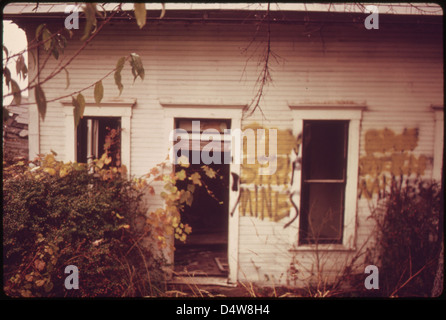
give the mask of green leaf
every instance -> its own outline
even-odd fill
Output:
[[[99,105],[102,99],[104,94],[104,90],[103,86],[102,81],[97,81],[94,88],[94,94],[95,102]]]
[[[85,41],[90,35],[92,32],[93,27],[97,27],[96,12],[97,12],[96,3],[86,3],[84,7],[83,8],[86,18],[86,24],[84,30],[84,34],[81,39],[81,41]]]
[[[142,29],[146,23],[146,10],[145,3],[134,3],[134,12],[137,23],[137,24],[141,30]]]
[[[10,80],[11,84],[11,88],[13,95],[14,101],[16,106],[20,105],[21,101],[21,91],[19,86],[15,80],[12,79]]]
[[[64,89],[68,89],[70,85],[70,82],[68,70],[64,67],[63,70],[65,71],[66,75],[66,88]]]
[[[46,114],[47,104],[44,92],[39,84],[37,84],[35,88],[35,100],[37,104],[38,110],[39,113],[42,118],[43,122]]]
[[[32,64],[35,70],[36,66],[36,58],[33,50],[29,51],[31,50],[28,50],[29,54],[30,52],[33,59],[33,64]]]
[[[85,108],[85,100],[84,96],[80,93],[79,93],[76,99],[78,103],[79,109],[79,114],[80,118],[83,118],[83,116]]]
[[[78,125],[81,117],[80,118],[80,114],[79,109],[80,109],[78,101],[73,96],[72,99],[72,105],[74,106],[73,111],[73,113],[75,125],[76,129]]]
[[[124,66],[124,65],[126,58],[127,57],[121,57],[118,61],[116,66],[116,70],[114,74],[115,84],[117,85],[121,95],[123,88],[123,86],[121,80],[121,72]]]
[[[36,29],[35,35],[36,39],[37,40],[38,40],[41,34],[44,27],[46,27],[46,26],[45,22],[44,24],[40,24]]]
[[[52,53],[55,59],[58,60],[59,56],[59,52],[57,47],[54,42],[53,40],[52,44],[53,42],[52,49]]]
[[[50,31],[45,27],[43,30],[42,36],[43,44],[45,51],[47,51],[51,48],[52,44],[51,37],[52,35]]]
[[[134,82],[138,76],[143,80],[144,80],[145,71],[144,70],[143,66],[142,61],[139,55],[135,53],[131,53],[131,58],[130,62],[132,69],[132,73],[134,77]]]
[[[61,34],[58,34],[56,38],[57,43],[59,48],[60,48],[63,53],[66,46],[68,41],[67,41],[66,37]]]

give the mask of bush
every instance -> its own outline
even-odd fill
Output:
[[[94,297],[99,296],[127,296],[147,294],[162,278],[161,261],[148,251],[140,246],[140,240],[143,235],[147,237],[147,229],[137,228],[138,221],[145,221],[146,210],[142,204],[143,191],[135,181],[127,179],[122,174],[123,168],[104,168],[102,161],[107,163],[107,158],[96,161],[93,167],[76,163],[63,163],[55,160],[54,155],[51,154],[40,160],[40,166],[30,170],[27,162],[21,161],[4,168],[3,184],[3,241],[4,287],[5,293],[11,296],[39,297],[70,296]],[[79,270],[79,290],[66,290],[63,281],[68,276],[64,271],[67,265],[76,265]]]
[[[378,259],[380,263],[379,273],[380,279],[380,291],[387,296],[430,296],[436,270],[441,247],[442,237],[439,230],[439,223],[442,212],[440,205],[442,195],[437,184],[420,180],[398,179],[394,177],[386,198],[386,205],[383,213],[375,216],[378,227]]]

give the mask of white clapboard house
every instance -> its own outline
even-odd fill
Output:
[[[134,19],[133,4],[124,4],[123,11],[110,21],[67,68],[70,81],[68,89],[65,71],[42,85],[48,104],[44,121],[40,118],[35,104],[29,106],[29,158],[54,150],[63,161],[84,161],[88,155],[97,155],[106,127],[121,127],[121,157],[131,176],[141,176],[165,159],[173,142],[168,138],[174,128],[184,130],[192,141],[190,151],[201,152],[207,142],[192,143],[206,137],[205,128],[219,132],[223,145],[228,137],[222,134],[226,128],[246,135],[245,147],[232,148],[231,161],[211,165],[221,175],[220,183],[212,186],[219,202],[204,195],[197,196],[189,217],[193,231],[187,244],[177,248],[170,258],[178,272],[202,272],[216,281],[226,282],[249,281],[261,283],[299,285],[322,270],[326,280],[341,272],[346,260],[361,251],[373,231],[370,204],[383,187],[381,177],[387,174],[419,175],[426,179],[441,180],[443,163],[443,12],[437,5],[379,4],[374,12],[359,4],[270,4],[243,3],[183,4],[166,3],[164,17],[160,20],[161,4],[147,4],[147,23],[141,30]],[[10,3],[4,9],[4,19],[12,20],[25,30],[30,43],[35,37],[36,28],[43,23],[54,32],[65,25],[67,3]],[[104,98],[99,106],[95,102],[92,88],[83,92],[86,102],[84,118],[75,129],[70,93],[84,88],[114,69],[119,58],[135,52],[142,58],[146,78],[134,81],[128,64],[122,72],[123,91],[120,95],[112,74],[103,80]],[[29,55],[29,79],[45,78],[64,58],[46,60],[47,54],[41,47],[32,49]],[[247,150],[268,141],[277,152],[250,165]],[[67,58],[79,49],[85,21],[80,13],[80,30],[76,30],[64,51]],[[234,161],[233,155],[245,150],[242,163]],[[224,146],[213,151],[224,158],[228,149]],[[160,198],[153,197],[152,208],[163,204]],[[45,68],[37,76],[35,67],[43,64]],[[268,129],[263,137],[258,129]]]

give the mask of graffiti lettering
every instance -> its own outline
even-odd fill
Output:
[[[240,201],[240,213],[244,216],[253,216],[262,219],[268,218],[273,221],[278,221],[289,216],[290,205],[288,194],[272,190],[271,186],[259,186],[255,185],[254,190],[242,187],[240,190],[241,194]]]
[[[272,221],[278,221],[290,215],[290,210],[293,206],[290,200],[290,193],[292,173],[296,166],[293,166],[292,161],[290,156],[293,151],[297,155],[301,141],[301,135],[296,139],[291,130],[282,130],[274,129],[277,134],[277,154],[276,159],[277,167],[274,175],[259,175],[265,165],[260,161],[251,162],[245,161],[241,164],[240,187],[240,214],[243,216],[251,216],[263,219],[269,219]],[[258,139],[266,139],[261,145],[269,146],[270,128],[263,128],[259,125],[254,123],[244,127],[244,130],[251,130],[255,133],[256,145],[258,145]],[[244,143],[244,155],[249,155],[249,146]],[[244,160],[251,160],[246,157]],[[265,152],[262,148],[261,153]]]
[[[381,195],[386,189],[389,183],[390,176],[398,176],[423,175],[427,165],[427,159],[425,155],[415,156],[412,152],[418,145],[418,128],[404,129],[401,134],[396,134],[391,130],[386,128],[382,130],[368,130],[365,134],[365,147],[366,155],[359,159],[359,173],[360,177],[359,188],[359,197],[363,195],[370,199],[373,194]]]

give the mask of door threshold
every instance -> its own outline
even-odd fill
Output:
[[[237,283],[229,283],[229,281],[227,277],[209,276],[184,276],[178,275],[180,276],[174,276],[172,280],[169,281],[169,284],[183,284],[206,285],[211,285],[229,287],[237,287]]]

